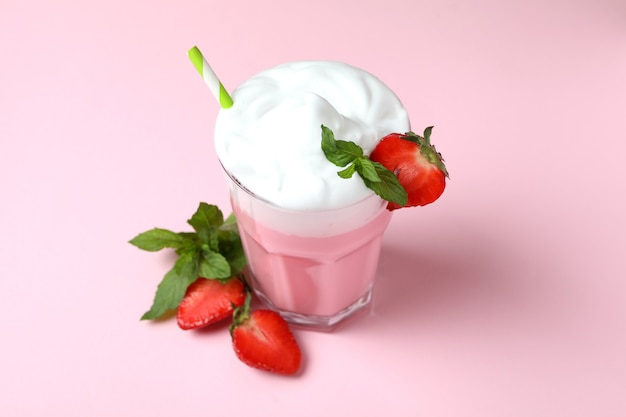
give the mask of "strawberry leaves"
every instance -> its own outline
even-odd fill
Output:
[[[424,129],[423,137],[418,135],[413,132],[409,132],[402,136],[402,139],[415,143],[419,148],[421,155],[430,163],[434,165],[442,171],[445,177],[449,178],[449,174],[447,170],[442,156],[431,142],[430,138],[432,133],[433,125]]]
[[[381,164],[370,160],[368,156],[364,155],[362,148],[353,142],[335,139],[334,132],[322,124],[322,138],[321,147],[327,159],[334,164],[345,169],[339,171],[338,174],[341,178],[349,179],[357,172],[368,188],[385,200],[402,206],[406,204],[408,200],[407,193],[394,174]]]
[[[166,311],[177,307],[185,294],[187,287],[200,277],[225,281],[240,273],[247,264],[236,225],[236,219],[231,215],[225,222],[221,211],[216,206],[201,203],[187,223],[193,227],[194,232],[182,232],[178,233],[159,228],[155,228],[138,235],[129,242],[140,249],[152,252],[167,248],[174,249],[178,257],[176,263],[165,275],[157,289],[152,306],[140,319],[149,320],[161,317]]]

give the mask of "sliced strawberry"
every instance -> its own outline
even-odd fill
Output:
[[[405,134],[393,133],[388,135],[382,139],[371,154],[370,159],[381,164],[394,173],[408,194],[408,203],[403,206],[390,202],[387,207],[391,211],[402,207],[417,206],[423,206],[431,203],[438,199],[444,191],[448,174],[441,155],[430,142],[431,126],[425,129],[423,137],[411,132]]]
[[[231,329],[233,348],[238,358],[247,365],[258,369],[284,375],[294,374],[300,368],[301,360],[301,351],[286,321],[277,313],[268,309],[257,310],[249,314],[249,295],[245,304],[235,310],[233,323]]]
[[[233,311],[233,305],[240,306],[245,302],[245,291],[243,282],[237,278],[232,278],[224,283],[216,279],[211,279],[199,278],[188,287],[185,296],[180,303],[177,312],[177,321],[180,328],[185,330],[201,328],[225,319],[232,315]]]

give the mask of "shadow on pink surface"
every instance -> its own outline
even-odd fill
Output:
[[[371,314],[378,317],[402,320],[424,320],[439,319],[460,314],[465,316],[475,314],[481,315],[487,310],[496,310],[500,313],[513,313],[519,310],[520,306],[526,304],[527,297],[532,296],[523,279],[518,279],[525,269],[521,258],[516,259],[503,244],[475,238],[462,241],[458,241],[446,247],[440,246],[425,249],[414,247],[410,248],[388,245],[382,249]]]

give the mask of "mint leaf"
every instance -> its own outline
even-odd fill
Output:
[[[335,140],[333,131],[322,125],[322,149],[327,159],[331,162],[340,167],[344,167],[355,160],[355,159],[363,156],[363,152],[361,148],[353,142],[339,140]]]
[[[229,264],[225,257],[219,253],[206,249],[202,251],[202,255],[200,259],[198,272],[200,276],[209,279],[222,279],[231,277],[231,269]]]
[[[373,161],[366,157],[362,157],[355,161],[354,165],[356,170],[363,179],[372,182],[380,182],[381,180],[378,174]]]
[[[381,164],[376,162],[371,161],[380,180],[378,181],[372,181],[362,176],[367,187],[371,189],[384,200],[396,203],[400,206],[406,205],[408,201],[408,194],[395,175]]]
[[[240,237],[235,216],[231,214],[225,221],[220,210],[215,206],[204,203],[200,203],[197,210],[188,221],[195,231],[175,233],[165,229],[154,229],[140,234],[129,242],[143,250],[155,251],[165,248],[173,248],[179,257],[172,268],[166,273],[157,289],[152,306],[140,319],[147,320],[159,318],[168,310],[177,308],[185,293],[188,286],[200,277],[211,279],[226,280],[241,273],[247,263]]]
[[[345,179],[351,178],[356,171],[364,182],[366,186],[383,199],[387,201],[393,202],[401,206],[407,205],[408,199],[408,194],[395,175],[381,164],[370,160],[368,156],[364,155],[362,149],[353,142],[348,142],[335,139],[333,132],[328,128],[322,125],[322,150],[329,161],[338,166],[345,167],[336,174]]]
[[[239,234],[236,228],[233,231],[223,227],[218,232],[218,236],[220,252],[226,259],[230,266],[231,277],[240,274],[243,269],[247,264],[247,262]]]
[[[187,251],[179,256],[175,264],[165,276],[158,286],[152,306],[141,318],[141,320],[150,320],[159,318],[168,310],[177,308],[180,302],[184,296],[188,286],[198,278],[198,253],[195,251]]]
[[[338,151],[342,153],[348,158],[353,160],[363,156],[363,152],[362,148],[351,141],[336,140],[335,144]]]
[[[247,260],[242,245],[236,218],[232,212],[219,228],[217,234],[220,252],[227,260],[230,266],[232,276],[239,275],[247,264]]]
[[[233,226],[237,226],[237,221],[235,216],[234,213],[231,213],[224,221],[222,225],[221,224],[220,229],[227,228],[232,228]]]
[[[153,252],[166,248],[180,249],[194,244],[187,236],[164,229],[158,228],[154,228],[154,229],[141,233],[128,242],[140,249]]]
[[[244,251],[239,241],[239,245],[233,245],[229,251],[224,253],[224,255],[228,262],[230,266],[231,272],[231,276],[239,275],[248,264]]]
[[[199,243],[200,241],[197,235],[197,233],[193,232],[178,232],[177,234],[182,237],[189,241],[194,243],[195,244]]]
[[[340,176],[345,179],[351,178],[356,171],[355,163],[352,163],[346,168],[336,173]]]
[[[197,210],[187,222],[191,225],[202,240],[208,243],[210,239],[209,232],[223,224],[223,217],[222,213],[216,205],[208,205],[207,203],[201,202]]]

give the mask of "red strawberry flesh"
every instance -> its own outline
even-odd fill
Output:
[[[393,210],[403,207],[415,206],[423,206],[431,203],[438,199],[444,191],[448,174],[441,156],[430,142],[430,127],[424,131],[424,138],[412,132],[404,134],[393,133],[383,138],[371,154],[370,159],[381,164],[394,173],[408,194],[408,203],[404,206],[400,206],[392,202],[388,203],[388,209]]]
[[[294,374],[300,368],[301,360],[301,352],[297,343],[285,320],[276,312],[269,310],[257,310],[233,328],[232,334],[234,351],[239,359],[249,366],[274,373],[287,375]]]
[[[178,308],[177,317],[177,321],[180,328],[186,330],[201,328],[212,324],[218,322],[231,316],[233,311],[233,305],[238,306],[243,305],[245,298],[244,284],[237,278],[232,278],[224,283],[216,279],[211,279],[199,278],[187,288],[186,295],[180,303]]]

